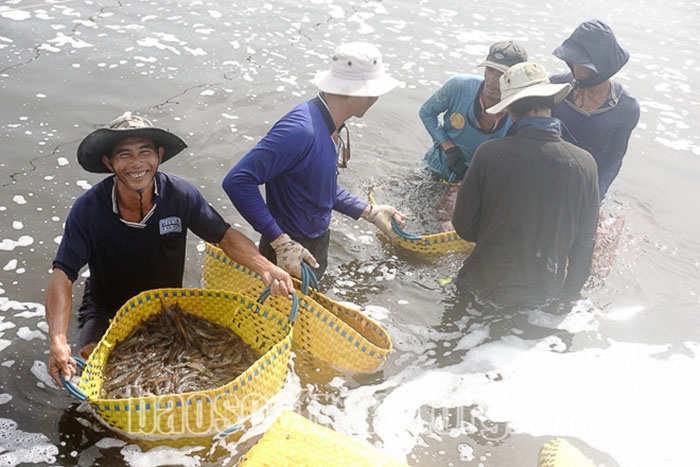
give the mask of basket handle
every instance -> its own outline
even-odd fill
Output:
[[[392,217],[391,220],[391,224],[395,233],[401,237],[405,239],[412,240],[420,240],[421,238],[420,236],[406,232],[402,229],[401,228],[396,220]]]
[[[292,299],[292,308],[289,317],[290,322],[293,324],[295,323],[297,315],[299,303],[298,297],[296,293],[292,291],[291,295]],[[271,294],[271,290],[269,286],[259,295],[258,300],[262,304]]]
[[[308,296],[310,286],[317,290],[319,289],[319,285],[318,280],[312,268],[307,263],[303,262],[301,263],[302,281],[302,293]]]
[[[59,371],[59,376],[62,383],[65,388],[72,396],[81,401],[87,400],[88,396],[81,391],[71,382],[66,380],[63,376]],[[86,362],[82,358],[78,357],[73,357],[77,364],[81,368],[85,368]]]

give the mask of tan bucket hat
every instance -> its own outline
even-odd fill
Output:
[[[554,96],[555,103],[559,103],[567,96],[571,89],[571,85],[567,83],[559,84],[552,84],[549,79],[548,74],[542,66],[533,62],[523,62],[511,66],[500,78],[501,100],[499,103],[485,110],[487,113],[494,114],[500,113],[513,103],[521,99],[528,97],[545,97]]]

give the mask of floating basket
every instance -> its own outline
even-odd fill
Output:
[[[471,253],[476,243],[464,241],[454,230],[441,233],[420,236],[408,233],[401,229],[396,222],[392,218],[392,226],[398,237],[395,241],[396,244],[405,249],[419,253],[427,254],[442,253],[449,251],[458,251],[467,253]]]
[[[393,229],[397,236],[394,240],[395,244],[407,250],[423,254],[429,254],[444,253],[450,251],[457,251],[467,253],[471,253],[476,243],[464,241],[454,230],[445,232],[425,235],[418,235],[405,232],[392,217],[391,222]],[[369,194],[369,203],[376,204],[372,189]]]
[[[358,466],[374,466],[397,467],[406,465],[358,442],[320,425],[316,424],[293,412],[285,411],[262,437],[242,458],[238,465],[242,467],[293,466],[335,466],[339,465]]]
[[[295,279],[299,297],[299,315],[294,330],[293,346],[299,346],[313,355],[339,368],[355,371],[374,371],[385,361],[387,356],[392,350],[392,343],[386,331],[377,323],[359,311],[346,306],[332,300],[315,290],[309,289],[307,294],[301,292],[302,283]],[[250,295],[257,295],[265,287],[261,279],[257,274],[232,260],[219,248],[211,244],[206,244],[203,277],[203,284],[205,288],[233,290]],[[284,297],[271,297],[272,304]]]
[[[556,438],[544,444],[539,453],[537,467],[595,467],[595,464],[575,447],[565,440],[560,438]]]
[[[89,403],[97,415],[105,424],[129,436],[149,439],[204,436],[221,433],[241,422],[264,405],[283,388],[287,374],[292,342],[292,332],[298,304],[295,295],[293,301],[283,297],[276,304],[291,309],[291,313],[279,311],[268,303],[263,304],[238,293],[214,290],[192,289],[156,289],[140,293],[131,299],[117,312],[108,329],[86,362],[77,388],[70,383],[64,382],[72,395]],[[107,363],[111,349],[134,329],[152,315],[160,313],[163,304],[170,306],[176,303],[186,311],[233,330],[246,344],[261,352],[261,357],[234,380],[223,386],[204,391],[124,399],[103,399],[101,395],[104,379],[103,371]]]

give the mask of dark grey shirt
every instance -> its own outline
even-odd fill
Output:
[[[563,140],[559,132],[523,125],[515,135],[483,143],[477,150],[468,171],[459,189],[453,220],[457,233],[466,240],[476,242],[476,247],[465,261],[458,278],[458,285],[467,289],[481,299],[502,306],[516,304],[536,304],[563,295],[568,298],[576,297],[589,275],[594,247],[599,208],[597,171],[595,161],[589,153]]]

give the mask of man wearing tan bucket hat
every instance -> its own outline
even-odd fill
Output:
[[[302,261],[315,268],[316,276],[320,278],[326,269],[330,235],[329,226],[333,209],[355,219],[362,218],[372,223],[389,236],[395,235],[391,223],[392,218],[402,224],[405,217],[390,206],[369,204],[348,192],[337,183],[337,167],[344,167],[349,158],[349,136],[345,122],[352,117],[361,118],[380,96],[389,92],[399,83],[385,72],[381,54],[375,46],[368,43],[356,42],[342,45],[336,48],[332,57],[330,69],[317,74],[314,81],[320,91],[318,97],[297,106],[275,123],[266,136],[233,167],[223,181],[223,187],[236,208],[261,235],[259,249],[266,257],[297,277],[301,277]],[[266,200],[261,196],[259,185],[265,185]],[[345,140],[340,136],[345,129]]]
[[[155,127],[145,118],[127,113],[109,124],[90,133],[78,147],[78,162],[87,172],[113,174],[90,189],[76,200],[66,220],[65,229],[53,266],[46,295],[46,315],[50,338],[49,373],[60,385],[59,372],[69,379],[75,373],[76,363],[72,358],[67,336],[72,306],[72,286],[84,266],[89,265],[90,276],[85,280],[85,290],[79,312],[81,356],[87,358],[108,327],[111,318],[128,299],[145,290],[168,287],[182,287],[188,229],[206,241],[219,244],[229,257],[257,272],[274,293],[288,295],[294,288],[289,274],[266,259],[259,253],[252,241],[226,223],[190,182],[158,171],[160,164],[175,156],[187,147],[184,141],[169,131]]]
[[[509,68],[500,79],[502,101],[486,110],[491,114],[507,110],[514,122],[505,138],[486,142],[479,146],[459,190],[453,220],[457,233],[466,240],[476,242],[476,246],[459,272],[457,282],[459,289],[497,306],[538,305],[553,299],[576,299],[589,275],[594,246],[598,214],[598,185],[596,164],[591,154],[562,139],[560,121],[551,117],[551,107],[565,98],[572,87],[568,84],[551,84],[543,67],[533,62],[523,62]]]

